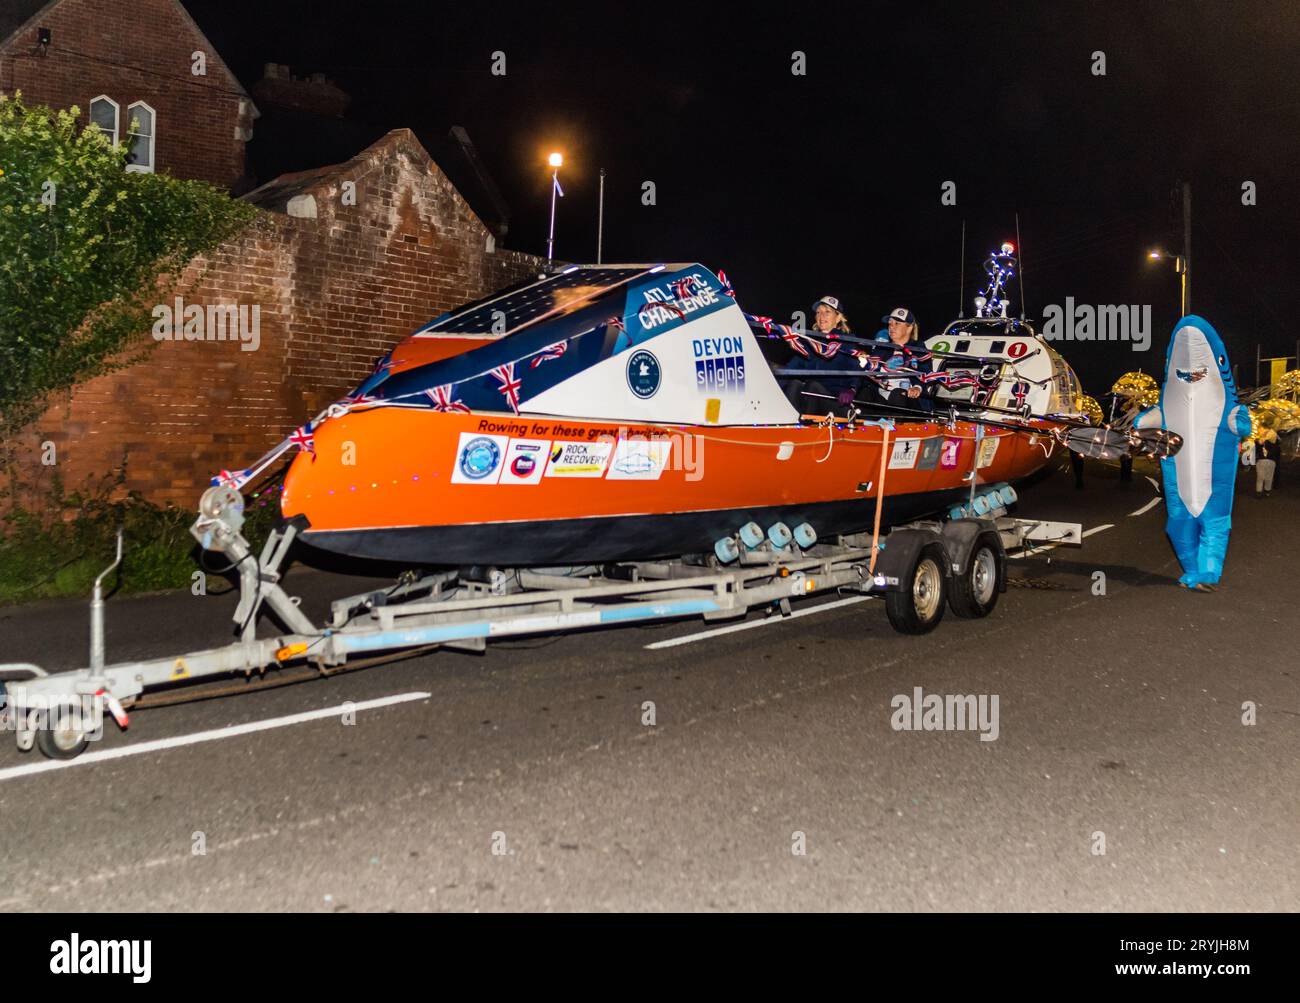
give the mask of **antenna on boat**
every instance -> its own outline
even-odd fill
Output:
[[[962,224],[961,237],[960,278],[960,293],[958,319],[964,319],[964,271],[965,259],[964,255],[966,232],[966,222],[963,218]]]
[[[1018,274],[1020,290],[1020,296],[1021,306],[1020,319],[1023,323],[1026,319],[1026,312],[1027,308],[1023,286],[1023,273],[1024,269],[1023,260],[1023,248],[1021,237],[1018,210],[1015,214],[1016,236],[1016,246],[1018,250]]]

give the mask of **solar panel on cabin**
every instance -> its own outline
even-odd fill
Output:
[[[591,268],[563,273],[514,293],[492,300],[466,312],[453,315],[442,322],[431,325],[425,331],[450,334],[508,333],[531,321],[574,302],[590,303],[602,292],[626,280],[646,272],[647,268]],[[493,332],[494,324],[498,319],[498,311],[504,319],[504,332]]]

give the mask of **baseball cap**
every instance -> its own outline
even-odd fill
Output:
[[[812,309],[814,314],[818,306],[823,304],[843,315],[843,311],[839,299],[833,296],[824,296],[813,304]]]
[[[916,318],[909,310],[903,307],[898,307],[882,318],[882,322],[887,322],[892,319],[907,324],[912,324],[916,323]]]

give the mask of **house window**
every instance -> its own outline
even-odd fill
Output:
[[[100,129],[109,139],[112,144],[116,145],[118,141],[119,117],[119,105],[103,94],[90,101],[90,121]]]
[[[143,102],[136,102],[128,107],[128,139],[130,144],[127,171],[154,172],[155,125],[155,111]]]

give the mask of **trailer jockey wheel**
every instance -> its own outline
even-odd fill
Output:
[[[85,730],[83,717],[78,708],[66,704],[50,709],[47,725],[37,730],[36,743],[42,754],[51,759],[73,759],[86,749],[89,739]]]
[[[928,545],[920,551],[909,576],[901,581],[898,588],[886,593],[886,610],[891,625],[900,633],[916,635],[927,633],[935,628],[944,616],[946,591],[944,571],[946,560],[942,547],[938,545]]]
[[[1002,583],[1000,579],[1000,565],[995,547],[986,539],[980,538],[972,550],[966,573],[954,576],[949,590],[948,599],[953,614],[962,618],[980,618],[988,616],[996,606]]]

